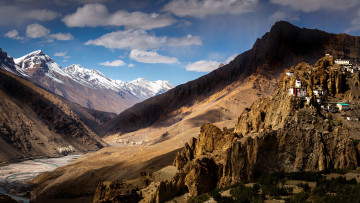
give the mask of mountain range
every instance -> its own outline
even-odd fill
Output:
[[[198,136],[200,127],[205,123],[210,122],[221,128],[226,127],[231,131],[243,111],[249,109],[254,101],[264,96],[270,96],[277,86],[280,77],[284,70],[303,62],[313,64],[326,54],[330,54],[335,58],[349,59],[353,61],[359,61],[360,52],[359,37],[342,34],[334,34],[314,29],[299,28],[287,22],[279,21],[271,29],[255,42],[251,49],[239,55],[231,62],[197,79],[178,86],[162,94],[155,96],[137,104],[97,127],[96,130],[107,143],[119,143],[123,146],[117,149],[109,148],[102,149],[92,156],[65,167],[59,168],[56,172],[39,176],[34,181],[38,186],[32,191],[32,195],[38,199],[53,198],[60,195],[64,196],[69,195],[80,197],[92,195],[99,182],[104,181],[128,180],[138,177],[140,172],[153,173],[165,166],[172,165],[177,152],[181,149],[188,140]],[[79,165],[83,166],[82,171],[73,172]],[[70,185],[77,185],[79,189],[75,190]],[[143,148],[136,145],[146,145]],[[261,119],[261,116],[254,119]]]
[[[0,162],[12,162],[30,158],[53,157],[61,156],[74,152],[84,152],[98,150],[108,145],[104,142],[84,123],[80,117],[85,118],[99,124],[113,117],[115,115],[88,109],[89,111],[79,105],[73,104],[65,99],[45,90],[30,82],[11,73],[17,71],[15,66],[11,66],[13,61],[6,53],[0,50],[0,66],[12,72],[10,72],[0,69],[0,143],[1,147],[0,152]],[[83,112],[82,116],[75,112]]]
[[[52,58],[45,54],[40,50],[38,50],[19,58],[13,60],[14,64],[7,64],[7,70],[11,71],[17,75],[23,77],[40,86],[54,93],[63,97],[68,100],[79,104],[85,107],[102,111],[118,113],[126,109],[134,104],[144,100],[148,98],[165,92],[174,87],[167,81],[155,81],[151,82],[143,78],[140,78],[130,82],[126,82],[118,80],[113,80],[107,77],[99,71],[87,69],[79,65],[72,65],[65,68],[60,67]],[[11,63],[12,61],[7,62]]]
[[[0,110],[1,114],[0,121],[0,141],[2,148],[0,152],[0,162],[11,162],[30,158],[59,156],[74,152],[84,152],[98,150],[108,145],[100,139],[94,131],[95,127],[115,117],[115,113],[97,110],[91,104],[99,105],[99,109],[109,110],[117,112],[135,103],[157,94],[165,92],[173,86],[166,81],[157,81],[151,82],[142,78],[129,82],[111,80],[98,71],[84,68],[79,65],[72,65],[63,69],[53,60],[41,51],[36,51],[15,60],[0,49],[0,73],[1,101]],[[86,100],[86,104],[81,102]]]

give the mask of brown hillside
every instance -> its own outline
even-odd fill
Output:
[[[83,152],[91,150],[97,150],[107,145],[92,131],[81,121],[74,111],[59,98],[31,83],[3,70],[0,70],[0,140],[1,145],[0,154],[0,162],[13,161],[26,158],[41,157],[57,156],[74,151]]]
[[[359,62],[360,48],[358,41],[360,38],[343,34],[331,34],[318,30],[299,28],[287,22],[282,21],[275,24],[272,28],[270,32],[265,34],[262,38],[257,40],[252,49],[239,55],[230,63],[212,72],[193,81],[180,85],[169,91],[161,95],[156,96],[145,101],[137,104],[123,112],[113,119],[98,128],[103,135],[118,133],[122,134],[150,126],[156,127],[162,124],[160,122],[176,117],[175,121],[167,122],[166,125],[174,124],[185,115],[179,115],[179,109],[193,106],[197,102],[201,101],[222,90],[232,84],[242,82],[251,75],[261,75],[268,80],[277,78],[282,71],[287,67],[303,62],[314,63],[326,53],[330,53],[336,58],[347,58]]]

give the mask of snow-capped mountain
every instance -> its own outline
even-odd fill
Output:
[[[149,81],[144,78],[140,78],[129,82],[118,80],[113,80],[107,77],[99,71],[92,69],[92,70],[84,68],[80,65],[73,64],[73,65],[67,67],[63,69],[65,72],[78,82],[94,88],[109,89],[120,92],[125,91],[130,93],[140,99],[144,100],[148,98],[165,92],[174,87],[167,81],[163,81],[159,80],[155,81]]]
[[[159,80],[155,81],[149,81],[144,78],[140,78],[129,82],[116,81],[119,83],[121,83],[121,87],[126,90],[131,92],[134,95],[140,98],[148,98],[148,95],[153,95],[153,96],[164,93],[165,92],[173,88],[173,84],[172,86],[168,81],[163,81]]]
[[[104,89],[111,89],[115,91],[118,91],[119,89],[115,83],[114,82],[114,81],[107,77],[105,75],[98,71],[93,69],[92,70],[88,69],[85,68],[80,65],[73,64],[63,69],[66,73],[72,77],[75,81],[93,88]]]
[[[84,68],[80,65],[72,65],[65,68],[60,67],[51,57],[38,50],[19,58],[14,59],[16,74],[20,75],[28,79],[36,84],[69,100],[78,103],[83,106],[100,110],[114,112],[118,113],[122,111],[136,103],[151,97],[165,92],[173,87],[169,82],[160,80],[151,82],[143,78],[128,82],[110,79],[102,73],[96,70]]]
[[[59,79],[58,74],[62,75],[63,76],[70,77],[63,70],[52,58],[47,55],[46,55],[40,50],[36,50],[38,51],[31,52],[31,53],[19,58],[14,59],[15,64],[17,65],[17,69],[23,73],[26,72],[24,76],[28,76],[33,72],[39,68],[44,71],[45,74],[52,79],[57,82],[61,83],[63,82]]]

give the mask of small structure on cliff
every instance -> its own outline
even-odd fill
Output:
[[[350,62],[350,60],[337,59],[333,62],[335,62],[335,64],[342,65],[351,65]]]
[[[306,95],[307,93],[305,88],[289,88],[289,94],[299,98],[303,98],[307,96]]]
[[[328,111],[332,113],[334,113],[338,112],[338,107],[336,105],[330,104],[329,104],[327,108]]]
[[[290,77],[294,76],[296,75],[292,72],[290,71],[285,74]]]
[[[313,94],[316,96],[325,96],[325,91],[324,90],[316,89],[314,91],[313,89]]]
[[[350,109],[350,105],[345,103],[338,103],[337,106],[340,111],[345,111]]]

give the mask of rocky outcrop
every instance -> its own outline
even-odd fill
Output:
[[[131,184],[127,184],[121,181],[118,181],[114,182],[104,182],[99,184],[97,188],[95,193],[93,202],[96,203],[116,202],[129,203],[135,203],[139,202],[141,196],[140,193],[139,188],[132,186]]]
[[[15,64],[13,58],[9,57],[7,53],[5,52],[0,48],[0,69],[3,69],[9,72],[13,73],[17,75],[21,75],[16,69]]]
[[[208,192],[217,187],[222,187],[243,181],[252,180],[264,174],[278,172],[317,171],[336,168],[343,169],[359,166],[359,145],[351,138],[349,126],[333,125],[320,109],[318,104],[314,103],[305,104],[302,99],[289,95],[288,89],[294,85],[296,80],[300,80],[303,87],[312,91],[314,86],[319,85],[326,88],[334,71],[328,58],[323,58],[313,66],[306,63],[302,63],[290,69],[296,76],[287,76],[284,72],[272,97],[260,99],[242,113],[236,124],[234,133],[226,129],[222,130],[209,123],[201,127],[199,138],[193,138],[187,143],[182,151],[178,153],[174,163],[178,170],[177,174],[172,180],[160,183],[152,201],[157,202],[162,202],[182,193],[188,192],[193,196]],[[341,88],[341,92],[336,92],[336,96],[341,96],[344,92],[353,91],[346,86]],[[341,79],[334,79],[341,84]]]
[[[223,131],[211,124],[204,125],[198,139],[190,142],[195,143],[195,148],[191,148],[188,143],[184,150],[178,154],[174,163],[178,167],[179,171],[173,180],[161,183],[153,200],[155,202],[162,202],[182,193],[188,192],[194,196],[210,191],[217,187],[224,187],[242,181],[251,180],[263,174],[282,171],[289,172],[293,172],[307,170],[322,170],[330,168],[347,168],[359,165],[359,161],[357,157],[358,150],[345,127],[336,128],[332,132],[322,131],[318,131],[309,120],[301,120],[309,124],[301,125],[295,121],[303,118],[307,118],[317,111],[306,109],[297,115],[297,119],[287,122],[284,128],[277,130],[271,130],[264,132],[242,137],[235,133],[230,133]],[[215,143],[217,147],[205,147],[211,146]],[[192,160],[190,154],[194,154]]]

